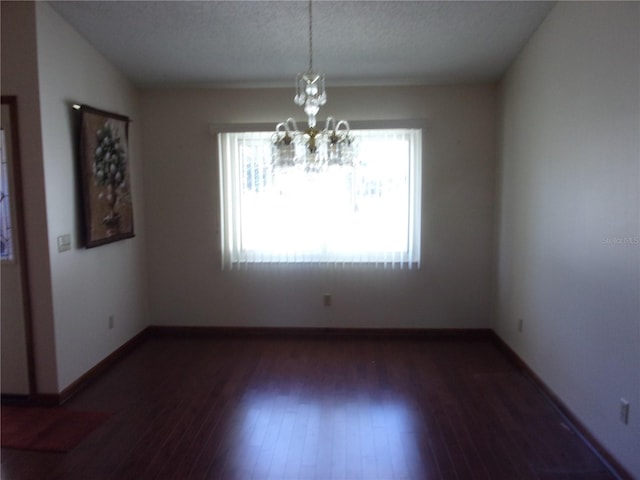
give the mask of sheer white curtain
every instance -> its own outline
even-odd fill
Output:
[[[354,130],[359,143],[357,167],[353,169],[335,166],[323,172],[307,172],[297,167],[275,172],[270,165],[270,133],[260,132],[218,133],[219,147],[223,268],[228,269],[262,263],[317,263],[341,266],[352,264],[370,264],[385,268],[416,268],[420,263],[421,143],[421,130],[417,129]]]

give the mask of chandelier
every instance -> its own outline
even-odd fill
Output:
[[[309,0],[309,67],[306,72],[298,74],[296,78],[296,94],[293,101],[297,105],[302,106],[308,118],[308,127],[304,130],[299,130],[294,118],[289,118],[284,122],[278,123],[271,139],[272,143],[272,165],[276,168],[292,167],[297,166],[302,167],[306,171],[319,172],[332,165],[347,166],[353,166],[355,155],[355,139],[350,133],[350,125],[345,119],[337,121],[331,117],[327,117],[324,129],[320,130],[317,126],[316,117],[321,106],[325,104],[327,99],[324,74],[313,71],[312,14],[311,0]]]

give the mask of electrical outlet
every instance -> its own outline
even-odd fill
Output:
[[[108,327],[109,329],[113,329],[114,327],[114,316],[112,315],[110,315],[108,319]]]
[[[332,298],[331,294],[324,294],[323,299],[323,305],[326,307],[328,307],[332,305]]]
[[[522,333],[523,331],[523,319],[521,318],[519,318],[517,322],[517,328],[518,332]]]
[[[629,411],[630,405],[629,403],[626,399],[622,398],[620,400],[620,420],[623,424],[627,425],[629,422]]]

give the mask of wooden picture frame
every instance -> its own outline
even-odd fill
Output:
[[[84,247],[90,248],[129,238],[134,237],[133,210],[130,179],[128,137],[129,117],[100,110],[84,105],[74,106],[79,116],[79,137],[78,148],[79,180],[82,202]]]

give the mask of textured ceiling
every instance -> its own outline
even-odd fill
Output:
[[[308,68],[308,3],[304,1],[58,1],[50,2],[54,9],[138,86],[290,86],[295,75]],[[553,6],[554,2],[528,1],[469,2],[447,1],[317,1],[313,3],[313,52],[315,69],[325,73],[330,85],[423,84],[492,81],[499,78]]]

